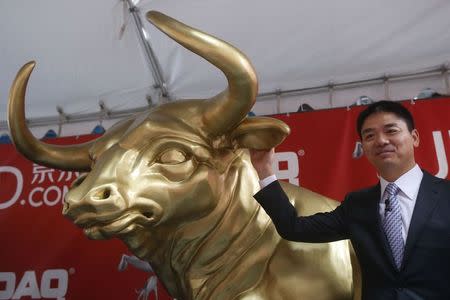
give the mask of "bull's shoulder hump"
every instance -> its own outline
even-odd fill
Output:
[[[319,212],[325,212],[330,211],[337,207],[340,203],[339,202],[314,192],[308,189],[291,184],[286,182],[280,181],[281,185],[291,202],[302,215],[308,215],[313,214]]]

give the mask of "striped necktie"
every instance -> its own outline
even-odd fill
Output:
[[[386,202],[385,211],[385,216],[383,224],[383,227],[391,249],[397,268],[399,270],[403,259],[404,245],[402,234],[402,218],[401,213],[400,206],[397,195],[400,190],[395,183],[389,183],[386,188],[384,193],[388,195]]]

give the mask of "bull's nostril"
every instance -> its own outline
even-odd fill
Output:
[[[154,215],[150,212],[144,212],[143,215],[147,218],[149,219]]]
[[[111,193],[111,190],[109,188],[105,188],[105,190],[103,192],[102,198],[105,199],[109,198]]]
[[[108,187],[104,187],[104,188],[97,190],[93,196],[93,199],[98,200],[104,200],[108,199],[111,195],[111,189]]]

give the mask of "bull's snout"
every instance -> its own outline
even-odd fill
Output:
[[[70,191],[64,199],[63,211],[63,215],[66,215],[70,217],[71,208],[73,207],[77,207],[81,206],[86,207],[88,210],[89,205],[93,206],[94,204],[93,200],[101,201],[105,201],[109,199],[111,195],[111,190],[109,187],[105,187],[101,189],[96,191],[94,195],[88,195],[87,200],[89,201],[83,201],[83,199],[82,199],[78,201],[74,199],[69,195]],[[92,207],[94,211],[96,207]],[[82,203],[85,202],[87,203]]]
[[[125,204],[122,198],[116,190],[114,184],[105,184],[92,188],[87,188],[82,185],[84,178],[79,178],[73,183],[71,188],[64,198],[63,211],[62,210],[63,215],[74,221],[78,225],[82,227],[88,226],[95,221],[106,221],[111,218],[115,218],[117,214],[125,209]]]

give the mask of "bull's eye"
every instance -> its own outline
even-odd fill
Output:
[[[161,154],[158,160],[159,163],[166,164],[177,164],[186,161],[187,157],[187,155],[183,152],[177,149],[169,149]]]

